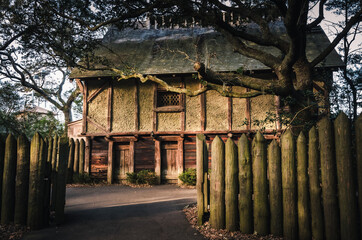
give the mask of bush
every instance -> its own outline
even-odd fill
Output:
[[[155,173],[149,170],[141,170],[140,172],[136,173],[126,173],[127,175],[127,181],[133,184],[146,184],[153,185],[157,183],[157,177]]]
[[[94,182],[90,176],[89,174],[77,174],[73,175],[73,183],[86,184],[94,183]]]
[[[194,169],[188,168],[187,170],[179,175],[179,179],[185,184],[187,185],[194,186],[196,185],[196,169]]]

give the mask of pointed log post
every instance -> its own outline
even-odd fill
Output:
[[[64,137],[61,137],[59,143],[59,159],[57,169],[58,169],[57,180],[57,186],[56,197],[57,199],[55,209],[55,220],[56,224],[60,224],[64,222],[65,218],[64,211],[65,204],[66,186],[66,175],[68,154],[69,144],[68,139]]]
[[[253,215],[252,208],[253,210],[252,192],[253,188],[252,181],[251,157],[249,140],[244,133],[240,138],[238,142],[239,176],[239,211],[240,221],[239,225],[241,233],[249,234],[253,233]]]
[[[198,215],[197,222],[199,226],[203,224],[204,222],[204,187],[203,189],[204,183],[204,158],[205,150],[204,146],[205,142],[205,136],[202,134],[198,134],[196,137],[196,171],[196,176],[197,202],[197,209]]]
[[[67,175],[67,183],[71,183],[73,180],[73,175],[74,157],[74,153],[75,143],[73,138],[71,138],[69,142],[69,154],[68,158]]]
[[[85,144],[86,142],[85,147],[85,158],[84,167],[84,171],[86,174],[90,174],[90,169],[91,153],[91,139],[88,137],[86,137]]]
[[[283,236],[287,239],[298,239],[298,230],[297,207],[297,199],[296,176],[295,146],[293,136],[290,130],[287,130],[283,135],[281,139],[282,169],[282,177],[283,199]]]
[[[319,160],[318,139],[317,132],[315,127],[312,127],[309,132],[308,164],[309,182],[310,202],[311,218],[311,222],[312,238],[316,240],[324,240],[324,231],[323,212],[321,202],[321,188],[319,172]]]
[[[351,240],[355,239],[359,239],[357,205],[356,191],[353,178],[353,168],[351,152],[352,152],[351,145],[352,147],[351,138],[351,129],[350,122],[347,116],[342,111],[337,118],[334,123],[335,146],[336,152],[337,179],[338,181],[338,191],[339,200],[340,218],[341,239],[347,239]]]
[[[43,200],[44,212],[44,225],[46,228],[49,224],[50,210],[51,190],[51,172],[52,172],[51,168],[52,146],[52,138],[49,138],[45,139],[45,147],[43,152],[46,157],[45,169],[44,184],[44,195]]]
[[[79,174],[84,174],[84,164],[85,148],[85,143],[84,139],[82,139],[80,140],[79,151]]]
[[[362,147],[357,147],[356,152],[357,150],[357,164],[358,190],[359,194],[358,195],[359,208],[360,218],[362,218]],[[361,113],[355,122],[356,140],[356,146],[362,146],[362,115]],[[362,220],[360,220],[360,234],[362,237]]]
[[[238,168],[237,149],[235,144],[231,138],[228,138],[225,147],[225,207],[225,214],[226,212],[225,219],[226,229],[229,231],[236,231],[238,228],[238,217],[239,219],[238,210]]]
[[[210,190],[210,224],[212,228],[217,229],[223,229],[225,226],[225,197],[224,193],[225,187],[225,157],[224,159],[225,154],[224,143],[219,136],[216,136],[212,143],[211,154],[212,159],[211,162]]]
[[[55,135],[53,139],[52,159],[51,164],[52,171],[51,172],[51,210],[53,211],[55,210],[56,196],[56,183],[57,185],[56,178],[57,172],[56,168],[58,157],[58,151],[59,139],[58,135]]]
[[[332,125],[329,119],[326,117],[318,123],[319,146],[320,150],[321,172],[322,188],[323,206],[324,210],[325,236],[327,240],[338,239],[340,238],[340,231],[338,206],[337,191],[335,157],[334,149],[333,132]]]
[[[74,158],[73,173],[73,177],[77,176],[79,173],[79,153],[80,143],[78,139],[75,141],[74,154]]]
[[[2,193],[1,216],[1,224],[8,224],[14,220],[15,187],[16,167],[16,150],[17,145],[16,140],[12,134],[9,134],[6,140],[5,149],[4,161]]]
[[[268,145],[268,161],[269,183],[270,212],[271,216],[270,221],[270,231],[272,235],[279,236],[283,236],[283,223],[282,218],[283,220],[282,189],[282,184],[281,163],[281,159],[280,148],[275,139]]]
[[[157,184],[160,184],[161,182],[161,142],[158,140],[156,139],[154,140],[155,144],[155,174],[157,177]]]
[[[28,194],[29,182],[30,153],[30,143],[25,135],[20,135],[17,140],[17,165],[16,176],[15,199],[15,207],[14,222],[15,224],[26,225],[27,215]]]
[[[30,155],[30,162],[29,185],[28,206],[27,225],[33,230],[41,229],[44,225],[43,220],[44,201],[43,203],[44,189],[44,175],[46,159],[43,153],[44,142],[39,133],[35,133],[31,142]]]
[[[307,156],[308,152],[307,151],[306,138],[302,131],[297,138],[297,179],[298,201],[297,205],[298,209],[298,221],[299,239],[311,239],[310,213],[309,208],[309,198],[308,187],[307,164]]]
[[[1,134],[0,136],[0,217],[1,215],[1,206],[2,194],[2,190],[3,174],[4,161],[5,149],[5,142],[3,140]]]
[[[258,131],[252,143],[252,159],[253,181],[254,205],[253,204],[254,220],[254,231],[261,235],[265,235],[269,234],[269,217],[268,194],[267,171],[267,155],[264,136]]]
[[[203,189],[204,197],[204,213],[209,213],[209,207],[208,209],[210,202],[210,187],[209,170],[209,161],[208,146],[206,142],[206,138],[205,136],[204,147],[204,157],[203,161],[204,171]]]

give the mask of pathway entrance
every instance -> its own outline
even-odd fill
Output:
[[[67,219],[65,224],[57,227],[52,227],[38,231],[34,231],[29,233],[24,236],[23,240],[70,240],[74,239],[101,240],[115,239],[139,240],[146,239],[169,240],[204,239],[196,230],[191,228],[182,211],[183,207],[189,204],[196,202],[196,189],[181,189],[175,186],[169,185],[164,185],[154,186],[150,188],[132,188],[127,186],[109,185],[111,186],[72,188],[67,188],[67,202],[65,210]]]

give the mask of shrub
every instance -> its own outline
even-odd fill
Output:
[[[188,168],[187,170],[179,175],[179,179],[185,184],[187,185],[194,186],[196,185],[196,169],[194,169]]]
[[[77,174],[73,175],[73,183],[86,184],[94,183],[93,179],[91,178],[89,174]]]
[[[157,183],[157,177],[155,173],[149,170],[141,170],[140,172],[136,173],[127,173],[127,181],[133,184],[146,184],[153,185]]]

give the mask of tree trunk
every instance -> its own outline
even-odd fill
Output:
[[[62,110],[62,111],[64,115],[64,132],[63,137],[68,137],[68,124],[72,121],[72,117],[71,108],[69,107],[64,107]]]

